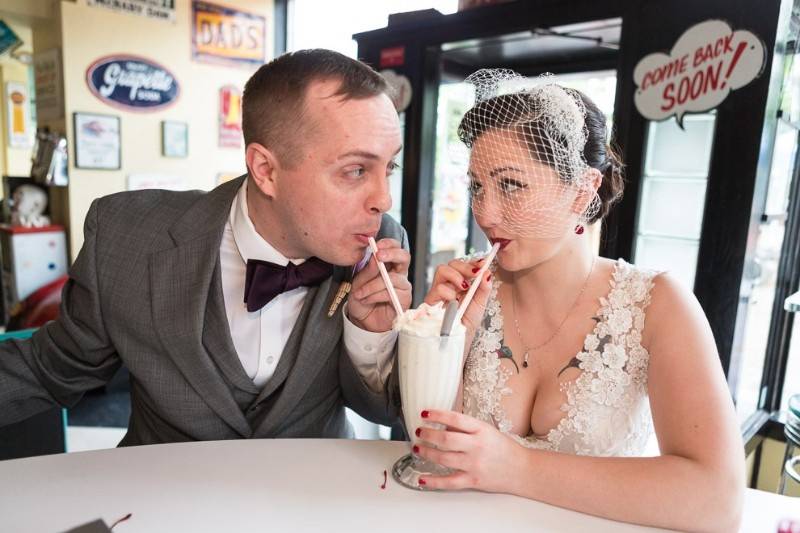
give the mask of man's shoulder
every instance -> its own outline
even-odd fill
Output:
[[[211,191],[192,190],[188,191],[152,190],[130,191],[117,193],[100,198],[95,201],[88,216],[93,217],[91,222],[97,229],[98,243],[112,243],[115,248],[123,251],[127,249],[126,244],[130,244],[140,251],[148,247],[156,249],[172,242],[172,237],[168,237],[173,228],[179,225],[192,227],[197,226],[208,226],[212,217],[223,222],[227,216],[230,203],[226,190],[220,190],[221,186]]]
[[[99,216],[110,215],[116,218],[124,214],[129,213],[137,217],[154,210],[182,212],[190,206],[200,197],[207,193],[201,190],[181,191],[176,191],[153,189],[121,192],[102,197],[97,200],[97,205],[99,212]]]

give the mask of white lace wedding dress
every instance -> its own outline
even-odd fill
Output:
[[[596,326],[585,338],[582,351],[576,355],[582,372],[576,379],[562,384],[561,389],[567,396],[561,408],[565,416],[544,438],[531,435],[523,437],[511,432],[511,424],[503,408],[501,399],[513,393],[505,384],[512,371],[500,364],[504,329],[502,310],[496,294],[501,283],[495,275],[490,298],[481,328],[477,331],[465,363],[463,395],[463,412],[493,425],[527,447],[591,456],[641,456],[652,430],[652,423],[647,392],[647,375],[649,354],[640,342],[655,272],[638,269],[621,259],[615,264],[608,295],[600,299],[600,308],[595,318]]]

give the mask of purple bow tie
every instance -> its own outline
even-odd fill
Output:
[[[317,258],[313,257],[298,266],[290,262],[286,267],[265,261],[249,259],[247,262],[244,301],[247,305],[248,312],[253,312],[260,309],[278,295],[302,286],[315,286],[331,276],[333,269],[332,265]]]

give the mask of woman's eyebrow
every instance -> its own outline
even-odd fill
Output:
[[[489,175],[491,176],[489,177],[494,177],[498,174],[508,171],[512,171],[520,173],[522,173],[521,169],[514,167],[507,166],[503,167],[498,167],[490,171]]]

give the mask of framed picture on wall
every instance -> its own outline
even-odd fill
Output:
[[[186,122],[172,121],[161,121],[162,145],[162,155],[165,157],[186,158],[188,154],[188,125]]]
[[[121,144],[120,121],[119,116],[91,113],[74,112],[73,117],[75,140],[75,164],[77,168],[88,169],[117,170],[121,168]]]

